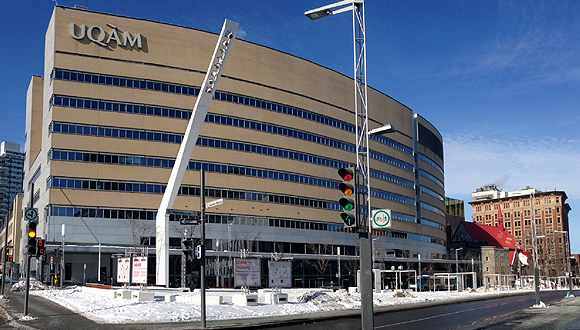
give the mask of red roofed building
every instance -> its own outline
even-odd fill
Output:
[[[505,275],[512,274],[512,268],[515,273],[519,273],[519,260],[518,256],[524,249],[511,233],[503,228],[492,226],[488,226],[471,222],[462,221],[457,228],[451,241],[448,246],[452,252],[453,249],[461,249],[462,254],[478,255],[478,258],[481,262],[481,276],[503,274]],[[490,284],[497,284],[498,279],[493,277]]]
[[[470,222],[462,221],[458,227],[452,241],[456,242],[460,241],[471,242],[477,242],[481,246],[491,246],[509,249],[510,263],[512,265],[515,261],[517,256],[516,251],[521,253],[524,249],[516,240],[514,236],[510,234],[510,232],[494,226],[488,226]]]

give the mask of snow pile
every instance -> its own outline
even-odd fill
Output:
[[[530,307],[530,308],[534,309],[543,308],[550,308],[544,304],[541,300],[539,304],[536,304]]]
[[[292,301],[298,303],[309,303],[324,311],[341,309],[352,308],[356,308],[352,306],[360,305],[360,300],[351,295],[346,290],[342,289],[333,293],[321,291],[311,291],[303,294],[293,299]]]
[[[414,296],[408,291],[396,291],[393,297],[398,298],[402,298],[409,297],[414,298]]]
[[[20,281],[16,283],[14,283],[10,289],[11,292],[16,292],[25,291],[26,283],[25,279]],[[30,280],[30,291],[39,290],[45,290],[45,285],[42,283],[38,281],[32,280]]]
[[[118,324],[143,323],[192,322],[201,320],[200,304],[195,302],[176,302],[175,295],[200,296],[200,291],[182,293],[154,288],[155,298],[153,302],[139,302],[128,299],[114,299],[115,290],[79,287],[73,287],[62,290],[49,288],[45,290],[37,290],[31,291],[32,295],[40,296],[55,302],[98,323]],[[240,291],[228,290],[209,290],[208,295],[220,295],[223,299],[223,303],[219,305],[206,305],[206,321],[273,317],[313,313],[334,310],[356,309],[361,308],[360,293],[349,294],[345,289],[336,291],[308,289],[283,289],[282,292],[288,294],[289,303],[280,305],[273,305],[262,302],[270,300],[260,296],[258,306],[240,306],[232,304],[232,299],[235,294],[240,294]],[[400,293],[396,294],[390,291],[382,293],[373,293],[374,306],[388,306],[435,301],[459,299],[476,295],[506,294],[510,291],[479,293],[479,289],[476,293],[450,291]],[[271,294],[271,292],[264,292],[257,295]]]

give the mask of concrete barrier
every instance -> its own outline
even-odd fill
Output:
[[[132,291],[132,295],[131,296],[133,301],[139,301],[137,302],[148,301],[154,301],[154,297],[155,293],[154,292],[142,291]]]
[[[284,304],[288,303],[288,294],[282,293],[272,293],[269,295],[270,299],[270,304],[275,305]]]
[[[236,294],[232,296],[232,302],[234,305],[243,306],[257,306],[258,304],[258,295],[256,294]]]
[[[201,296],[199,295],[176,295],[175,298],[175,302],[187,302],[201,304]],[[206,296],[206,304],[209,305],[219,305],[223,303],[223,297],[221,296],[217,296],[211,295],[213,296]]]
[[[131,290],[119,289],[115,291],[115,298],[120,299],[130,299],[132,298],[131,294],[132,292]]]

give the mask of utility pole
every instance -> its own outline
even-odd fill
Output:
[[[6,267],[8,251],[8,211],[5,216],[5,222],[4,220],[5,228],[5,235],[4,254],[3,258],[2,283],[1,291],[2,293],[2,298],[5,298],[4,294],[5,292],[6,271]]]
[[[206,288],[205,279],[205,172],[202,167],[200,170],[200,225],[201,247],[200,270],[201,276],[200,280],[201,284],[201,327],[204,328],[206,327],[206,295],[205,286]]]
[[[535,203],[534,195],[532,192],[531,197],[531,210],[532,218],[531,216],[533,234],[532,239],[534,254],[534,281],[535,291],[536,305],[539,306],[541,301],[540,300],[539,286],[540,284],[538,263],[537,248],[537,234],[536,230],[534,205]]]

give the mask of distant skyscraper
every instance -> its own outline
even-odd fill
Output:
[[[0,144],[0,219],[4,218],[12,204],[17,194],[22,192],[23,178],[23,169],[25,154],[20,151],[20,146],[21,145],[5,141]]]

